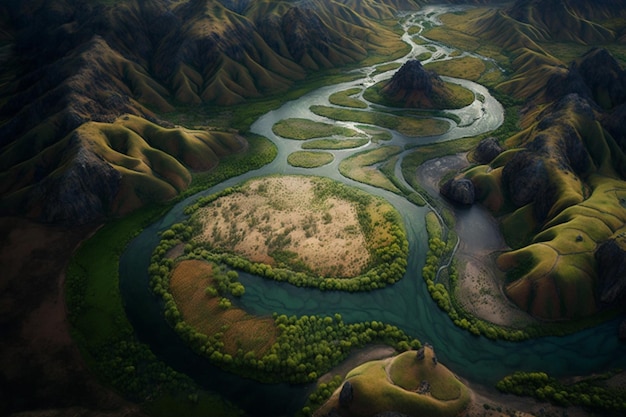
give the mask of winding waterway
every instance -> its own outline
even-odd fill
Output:
[[[177,370],[188,374],[203,386],[219,392],[246,410],[249,414],[273,416],[290,415],[303,404],[307,386],[266,385],[223,372],[189,350],[164,320],[161,303],[149,290],[147,272],[151,254],[158,241],[158,233],[183,218],[183,208],[202,195],[207,195],[257,176],[273,174],[297,174],[326,176],[386,198],[402,214],[410,243],[407,273],[401,281],[384,289],[362,293],[325,292],[279,283],[242,273],[240,279],[247,291],[238,303],[250,313],[264,315],[276,312],[291,315],[332,315],[339,312],[347,323],[376,320],[396,325],[412,336],[434,345],[439,359],[454,372],[471,382],[491,387],[502,377],[517,370],[541,370],[557,376],[584,374],[626,365],[624,348],[616,338],[618,319],[565,337],[548,337],[517,343],[490,340],[475,336],[456,327],[431,299],[421,276],[427,242],[424,225],[424,215],[428,209],[416,206],[398,195],[349,180],[338,173],[338,165],[341,160],[355,153],[355,149],[334,151],[335,159],[331,164],[315,169],[302,169],[289,166],[286,161],[289,154],[300,149],[302,142],[276,137],[271,128],[278,121],[295,117],[321,121],[329,121],[309,111],[311,105],[330,105],[328,98],[331,94],[353,87],[364,87],[390,77],[393,71],[374,75],[375,66],[359,69],[362,79],[321,88],[262,116],[252,125],[251,130],[272,140],[278,146],[278,156],[273,162],[260,169],[229,180],[179,203],[162,219],[144,230],[127,248],[120,260],[120,286],[128,316],[141,340],[149,344],[157,356]],[[451,120],[451,129],[443,135],[415,138],[392,132],[392,140],[383,144],[405,146],[444,141],[491,131],[503,122],[503,108],[484,87],[466,80],[448,79],[486,97],[483,102],[478,100],[464,109],[452,111],[462,122],[458,124]],[[457,8],[444,6],[427,8],[403,17],[405,28],[427,21],[437,25],[437,15]],[[427,40],[425,45],[417,45],[406,33],[402,38],[412,46],[411,53],[396,62],[401,63],[426,51],[426,46],[434,47],[433,57],[448,59],[452,49]],[[382,145],[371,142],[359,149],[372,149]],[[463,226],[479,229],[481,225],[469,223]],[[355,128],[355,123],[340,123]]]

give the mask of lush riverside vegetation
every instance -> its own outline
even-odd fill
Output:
[[[214,202],[219,205],[219,199],[234,193],[246,191],[240,187],[231,187],[220,192],[200,199],[186,209],[186,213],[191,215],[190,224],[184,227],[176,225],[162,235],[163,241],[168,244],[177,239],[185,244],[186,253],[198,253],[207,260],[226,264],[233,268],[282,282],[288,282],[294,285],[314,287],[322,290],[365,291],[383,287],[391,284],[402,278],[406,268],[408,249],[408,244],[402,221],[398,213],[387,203],[380,199],[355,188],[322,178],[316,178],[314,192],[316,201],[325,201],[330,198],[337,198],[348,202],[355,207],[360,228],[365,237],[370,258],[367,268],[360,275],[343,277],[321,276],[308,266],[297,260],[291,262],[288,256],[273,265],[251,261],[247,257],[228,251],[192,240],[193,233],[200,233],[198,220],[193,216],[198,210]],[[283,236],[275,236],[271,242],[274,252],[283,252],[290,241],[288,234]],[[155,253],[163,256],[167,251],[163,248],[156,248]],[[359,233],[357,229],[346,231],[352,233]],[[161,280],[166,278],[161,273]],[[189,232],[190,227],[194,232]]]
[[[350,89],[332,94],[329,98],[330,103],[339,106],[356,108],[365,109],[369,105],[362,100],[358,98],[353,97],[361,92],[361,88],[356,87]]]
[[[148,346],[138,341],[125,313],[119,290],[119,258],[125,247],[141,230],[163,215],[172,205],[150,206],[122,219],[109,223],[81,246],[68,267],[66,285],[68,314],[72,329],[72,336],[77,342],[84,358],[106,384],[114,387],[127,397],[142,403],[155,415],[171,415],[173,407],[182,414],[199,414],[219,416],[237,416],[242,414],[241,410],[226,401],[220,396],[203,391],[187,376],[176,372],[166,364],[156,358]],[[204,188],[228,178],[259,167],[274,159],[277,150],[267,139],[255,136],[249,138],[249,153],[230,156],[213,171],[211,176],[199,175],[192,185],[192,193],[196,186]]]
[[[560,406],[580,406],[598,412],[617,412],[626,410],[626,393],[618,386],[622,383],[612,384],[611,380],[619,371],[588,377],[572,382],[562,382],[542,372],[517,372],[504,378],[497,383],[497,388],[503,392],[523,396],[531,396],[540,401],[549,401]]]

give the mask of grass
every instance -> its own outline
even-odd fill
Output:
[[[381,65],[377,66],[373,74],[371,75],[376,75],[393,70],[395,70],[401,67],[401,63],[388,63]]]
[[[170,279],[170,291],[185,322],[201,333],[209,336],[221,332],[225,353],[235,355],[240,348],[247,352],[252,350],[258,358],[264,356],[277,339],[278,330],[273,319],[254,316],[237,307],[223,308],[219,305],[221,297],[217,295],[209,295],[205,293],[205,289],[213,285],[213,265],[203,260],[185,260],[178,263],[173,269]]]
[[[212,410],[207,416],[235,416],[241,414],[241,410],[224,401],[220,396],[200,389],[187,377],[176,372],[154,356],[148,346],[141,343],[135,338],[132,326],[126,317],[119,289],[118,265],[120,256],[128,242],[144,228],[159,218],[170,209],[173,202],[163,205],[151,205],[107,224],[81,246],[72,259],[67,271],[66,288],[68,314],[72,335],[88,365],[104,383],[113,387],[128,398],[143,404],[157,416],[175,415],[175,410],[188,409]],[[275,157],[276,150],[269,140],[256,136],[249,136],[249,152],[229,156],[212,172],[193,175],[192,186],[186,192],[192,193],[267,163]],[[135,373],[127,373],[124,369],[134,369]]]
[[[401,152],[401,148],[397,146],[384,146],[376,149],[364,151],[345,159],[340,163],[339,168],[340,173],[348,178],[396,193],[402,193],[393,183],[393,182],[377,169],[373,165],[384,161]]]
[[[199,407],[203,409],[214,410],[213,416],[239,416],[241,411],[226,402],[217,395],[200,389],[187,377],[178,373],[156,358],[147,345],[142,344],[135,338],[132,326],[126,317],[119,289],[118,258],[127,243],[144,227],[161,216],[169,206],[150,206],[103,227],[77,251],[68,268],[66,285],[68,309],[72,335],[89,367],[95,371],[102,382],[112,386],[135,401],[146,404],[155,416],[170,416],[174,409]],[[161,404],[175,402],[172,408],[162,407],[152,408],[151,398],[159,398]],[[129,374],[125,369],[134,369]]]
[[[331,124],[313,121],[306,119],[291,118],[279,121],[272,128],[274,133],[285,138],[300,140],[304,140],[332,136],[340,136],[353,137],[359,135],[356,131],[351,129]]]
[[[356,87],[350,89],[334,93],[329,98],[330,103],[336,105],[345,107],[358,108],[363,109],[367,108],[367,103],[357,98],[351,97],[360,93],[363,89]]]
[[[409,415],[424,415],[442,417],[449,417],[457,415],[469,405],[470,401],[469,390],[444,366],[433,362],[434,354],[430,348],[425,348],[425,355],[423,359],[416,359],[416,351],[408,351],[390,359],[368,362],[352,370],[346,377],[353,387],[353,400],[348,407],[350,415],[371,415],[385,411],[392,410]],[[422,381],[426,381],[430,387],[430,395],[415,392],[421,385]]]
[[[331,163],[334,159],[334,154],[326,152],[304,151],[297,151],[292,153],[288,156],[287,161],[291,166],[305,168],[314,168],[322,166]]]
[[[356,139],[317,139],[306,142],[302,144],[301,149],[325,149],[329,150],[348,149],[359,147],[366,144],[370,141],[365,138],[360,138]]]
[[[436,73],[440,75],[477,81],[486,70],[488,65],[483,60],[473,57],[464,57],[460,58],[428,63],[423,66],[427,69],[435,71]]]
[[[400,133],[406,136],[415,137],[437,135],[445,133],[450,127],[448,122],[436,119],[420,118],[422,119],[397,116],[379,112],[368,112],[324,106],[312,106],[311,109],[314,113],[334,120],[347,121],[370,124],[381,127],[396,130]]]

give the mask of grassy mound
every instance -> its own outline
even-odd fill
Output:
[[[329,150],[348,149],[359,147],[366,144],[370,141],[365,138],[361,138],[357,139],[319,139],[308,141],[302,144],[302,149],[325,149]]]
[[[287,162],[291,165],[295,167],[310,168],[314,168],[322,166],[331,163],[334,159],[334,155],[330,153],[326,152],[302,151],[297,151],[290,154],[287,159]]]
[[[340,173],[346,177],[356,181],[368,184],[394,192],[399,193],[400,191],[375,165],[401,152],[401,148],[397,146],[384,146],[376,149],[364,151],[345,159],[340,163],[339,168]]]
[[[332,136],[339,136],[352,137],[360,135],[354,130],[333,124],[312,121],[308,119],[287,119],[277,122],[272,128],[274,133],[285,138],[302,140]]]
[[[357,98],[352,97],[358,94],[363,90],[357,87],[358,88],[352,88],[348,90],[342,91],[332,94],[329,98],[330,103],[336,105],[345,107],[358,108],[363,109],[367,108],[367,103]]]
[[[315,414],[320,416],[333,409],[341,416],[359,417],[394,411],[409,416],[419,416],[424,415],[440,417],[456,416],[470,404],[470,391],[444,366],[438,363],[432,348],[426,347],[416,351],[409,351],[388,359],[369,362],[359,366],[348,373],[343,384]],[[340,394],[343,389],[352,392],[349,400],[339,401]]]

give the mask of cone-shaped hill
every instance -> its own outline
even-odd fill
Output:
[[[383,81],[368,89],[365,97],[370,101],[391,106],[427,109],[443,109],[460,108],[471,104],[475,98],[472,92],[458,85],[444,81],[436,72],[425,69],[419,60],[410,60],[405,63],[393,76],[390,80]]]

